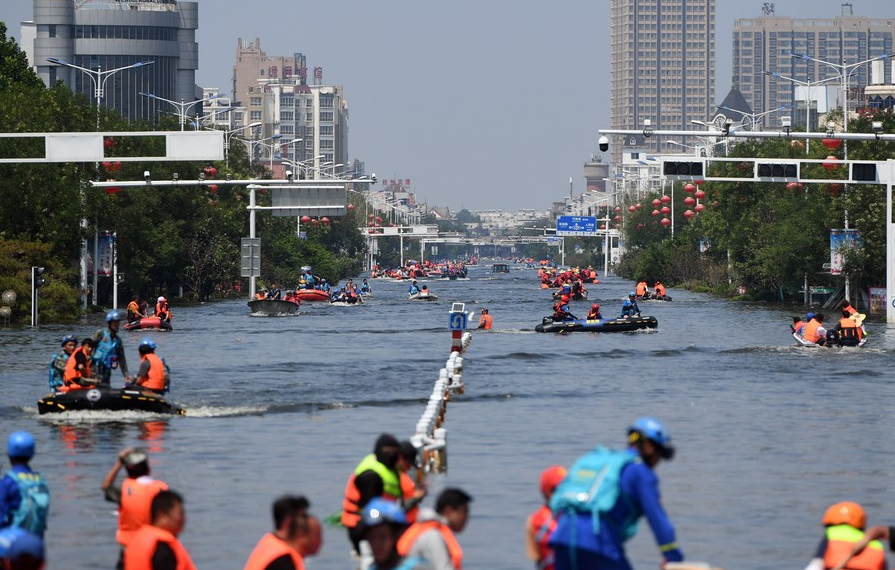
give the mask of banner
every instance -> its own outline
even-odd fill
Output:
[[[87,262],[88,268],[88,274],[93,275],[95,270],[97,276],[111,276],[113,272],[114,254],[114,233],[103,233],[98,235],[96,239],[92,238],[88,239],[88,258]]]
[[[859,249],[863,246],[863,241],[858,230],[852,229],[841,229],[843,230],[832,229],[830,235],[831,260],[830,265],[831,274],[836,275],[840,275],[845,261],[846,252],[852,248]]]
[[[872,314],[885,314],[886,312],[887,291],[886,287],[869,287],[868,294],[869,292],[869,312]]]

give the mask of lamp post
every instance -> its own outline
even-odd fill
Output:
[[[178,111],[179,122],[181,127],[181,131],[185,131],[186,111],[198,104],[207,102],[217,98],[219,95],[213,95],[209,97],[186,103],[182,100],[179,103],[150,93],[140,92],[139,94],[150,99],[158,100],[173,105]]]
[[[256,145],[263,145],[267,141],[274,140],[282,138],[282,134],[277,133],[271,136],[262,139],[254,140],[247,140],[239,139],[246,143],[249,149],[250,159],[250,163],[254,162],[254,149]]]
[[[78,70],[89,76],[94,88],[94,96],[96,100],[96,123],[95,130],[99,132],[100,124],[100,110],[105,91],[105,84],[111,76],[119,72],[154,64],[154,61],[144,61],[104,71],[101,66],[94,70],[73,64],[57,58],[47,58],[48,62],[58,65]],[[82,310],[87,308],[87,259],[88,255],[86,239],[82,239],[80,266],[80,297]],[[87,224],[87,218],[81,218],[81,228],[86,234]],[[97,304],[97,291],[95,285],[93,291],[93,304]],[[94,261],[94,271],[96,271],[95,260]],[[94,273],[94,282],[97,277]],[[83,189],[81,195],[83,201]]]
[[[767,115],[793,107],[793,104],[787,104],[772,110],[767,111],[760,113],[750,113],[722,105],[718,105],[717,108],[731,112],[739,113],[743,119],[749,118],[749,123],[747,126],[745,122],[741,123],[744,127],[748,126],[748,130],[756,130],[760,119],[761,119]]]
[[[224,141],[225,163],[226,166],[229,166],[229,151],[230,139],[237,133],[245,129],[252,129],[262,125],[262,122],[256,122],[251,124],[233,129],[225,131],[224,134]]]
[[[806,103],[806,132],[810,132],[810,116],[811,90],[812,86],[818,86],[831,81],[837,80],[839,77],[833,77],[814,82],[810,81],[810,75],[807,81],[798,80],[775,72],[768,71],[764,71],[764,74],[780,79],[782,79],[807,88]],[[806,146],[806,155],[809,155],[810,145],[810,138],[806,138],[805,144]]]

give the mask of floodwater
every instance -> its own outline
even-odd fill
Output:
[[[414,429],[449,351],[448,311],[452,301],[466,301],[468,310],[491,309],[495,330],[477,333],[465,358],[465,394],[455,397],[447,407],[448,473],[431,477],[429,507],[444,486],[460,486],[474,496],[471,521],[460,537],[466,568],[531,568],[524,555],[523,529],[526,515],[539,505],[538,477],[544,466],[570,463],[594,445],[623,446],[627,427],[639,415],[653,415],[665,422],[677,445],[677,457],[658,467],[664,501],[687,557],[727,568],[801,568],[810,559],[822,534],[820,519],[827,505],[840,500],[855,500],[867,507],[870,524],[893,523],[895,464],[891,375],[895,327],[868,321],[871,340],[864,349],[813,349],[796,347],[787,331],[792,311],[761,304],[742,304],[671,288],[672,302],[645,302],[642,310],[659,318],[657,331],[616,334],[543,335],[532,332],[552,303],[531,269],[493,276],[485,265],[471,270],[469,281],[431,281],[438,303],[406,302],[406,284],[373,281],[374,297],[366,306],[340,307],[307,303],[298,317],[251,318],[244,300],[174,308],[174,332],[151,334],[173,371],[173,399],[189,409],[187,417],[91,413],[38,416],[35,401],[45,392],[47,364],[63,333],[85,336],[99,326],[99,316],[77,327],[44,326],[39,329],[0,329],[0,436],[21,428],[35,433],[39,448],[33,464],[49,481],[53,495],[49,532],[49,568],[111,568],[117,558],[115,505],[103,501],[99,483],[122,447],[140,445],[151,451],[153,473],[185,496],[188,521],[182,539],[200,568],[241,569],[258,538],[272,527],[270,503],[282,493],[306,493],[317,516],[325,517],[339,510],[346,479],[381,431],[407,439]],[[311,569],[347,569],[353,567],[344,530],[326,527],[321,554],[307,563]],[[631,283],[612,277],[588,288],[607,316],[616,313]],[[646,523],[627,549],[635,567],[655,568],[660,558]],[[147,333],[123,333],[132,370],[138,363],[136,346]],[[573,313],[585,314],[589,303],[572,303]]]

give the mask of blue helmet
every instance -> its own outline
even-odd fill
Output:
[[[155,350],[157,347],[156,343],[150,338],[146,337],[148,338],[145,338],[141,341],[139,346],[147,346],[152,349]]]
[[[661,456],[666,459],[671,459],[674,454],[674,448],[671,442],[671,437],[663,424],[656,419],[651,417],[643,417],[636,420],[628,430],[629,435],[636,433],[658,445],[661,449]]]
[[[815,317],[815,315],[813,312],[809,312],[806,316],[806,320],[810,320],[809,321]]]
[[[368,527],[372,527],[384,523],[405,525],[409,523],[402,508],[395,502],[389,501],[378,497],[369,501],[363,510],[362,521]]]
[[[31,459],[35,451],[35,441],[33,437],[30,433],[23,431],[18,431],[11,434],[8,439],[7,451],[10,458],[18,458]]]
[[[637,293],[633,292],[633,291],[628,294],[629,297],[635,297]]]
[[[62,338],[61,342],[61,346],[63,346],[69,342],[73,342],[77,343],[77,338],[73,335],[67,335]]]
[[[120,312],[116,310],[112,310],[106,314],[105,321],[108,322],[117,321],[121,321],[122,319]]]
[[[42,539],[38,536],[19,527],[8,527],[0,531],[0,560],[8,559],[11,563],[21,562],[24,557],[29,557],[40,561],[44,561],[44,544]]]

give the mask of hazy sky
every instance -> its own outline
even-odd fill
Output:
[[[306,54],[309,67],[324,67],[324,82],[344,85],[350,113],[349,156],[365,161],[367,170],[382,178],[409,178],[419,197],[431,204],[482,209],[544,208],[568,194],[571,175],[576,195],[584,189],[582,166],[597,149],[597,129],[609,127],[609,0],[441,0],[341,0],[335,3],[288,0],[200,0],[200,68],[196,79],[202,87],[219,87],[229,95],[237,38],[258,39],[268,55]],[[717,71],[716,100],[721,101],[730,87],[732,30],[734,18],[761,16],[762,1],[717,0]],[[841,0],[777,0],[776,15],[799,17],[830,17],[841,14]],[[18,40],[19,21],[32,18],[32,0],[0,0],[0,17]],[[852,0],[855,15],[895,17],[895,1]]]

